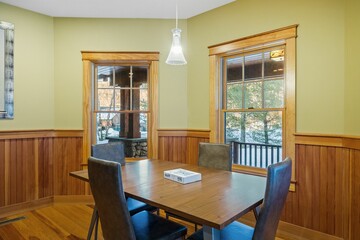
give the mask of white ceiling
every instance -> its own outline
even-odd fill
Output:
[[[36,12],[54,17],[78,17],[101,18],[154,18],[171,19],[175,18],[175,12],[176,0],[93,0],[0,0],[0,2],[15,6]],[[178,0],[178,14],[180,19],[186,19],[213,9],[234,1],[236,0]]]

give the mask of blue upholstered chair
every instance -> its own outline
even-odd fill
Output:
[[[236,221],[228,225],[228,226],[221,230],[220,235],[221,233],[220,240],[226,240],[240,239],[243,240],[274,240],[283,207],[285,203],[290,184],[291,176],[291,168],[292,162],[290,158],[286,158],[285,160],[279,163],[268,166],[267,182],[263,205],[260,209],[255,228],[246,225]],[[187,240],[203,240],[203,231],[199,230],[190,236]]]
[[[121,142],[111,142],[109,143],[92,145],[91,150],[91,156],[97,158],[120,163],[121,165],[125,165],[126,164],[125,159],[124,148],[124,144]],[[130,198],[126,198],[127,200],[128,209],[130,213],[130,215],[133,215],[144,210],[151,211],[155,211],[158,209],[154,207],[137,200]]]
[[[232,165],[232,149],[230,144],[226,144],[210,143],[201,142],[200,141],[199,146],[198,165],[201,166],[222,170],[231,171]]]
[[[101,222],[104,239],[113,240],[117,239],[136,240],[167,240],[184,239],[187,232],[186,227],[174,222],[165,219],[159,216],[146,211],[142,211],[131,216],[127,206],[127,202],[123,190],[121,172],[121,165],[116,162],[108,161],[90,157],[88,161],[88,168],[90,185]]]
[[[124,144],[121,142],[110,142],[110,143],[91,145],[91,156],[97,158],[115,162],[119,163],[122,165],[126,165],[125,159],[124,148]],[[158,211],[158,208],[152,206],[132,198],[126,198],[127,205],[129,212],[131,216],[142,211],[146,210],[151,212]],[[91,222],[91,229],[95,228],[95,239],[97,238],[98,222],[98,215],[97,208],[95,205],[93,216]],[[89,237],[87,238],[91,237],[92,230]]]

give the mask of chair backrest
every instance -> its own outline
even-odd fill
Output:
[[[97,158],[120,163],[121,165],[125,165],[124,145],[123,142],[108,142],[110,143],[92,145],[91,148],[91,156]]]
[[[275,164],[269,166],[267,172],[267,182],[263,205],[260,210],[257,222],[254,231],[253,240],[274,240],[276,233],[282,210],[284,206],[286,200],[290,185],[291,177],[292,162],[290,158],[286,158],[285,160],[279,163]]]
[[[205,143],[200,142],[199,146],[198,165],[201,166],[218,169],[223,170],[231,171],[232,163],[232,155],[231,145],[227,144]]]
[[[121,166],[119,163],[90,157],[88,163],[89,180],[91,189],[100,218],[104,239],[123,239],[136,240],[135,235],[129,212],[127,206],[122,184],[121,173]]]

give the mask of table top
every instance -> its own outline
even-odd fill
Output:
[[[124,189],[126,195],[170,212],[193,221],[218,229],[222,229],[227,225],[241,217],[255,207],[261,204],[265,192],[266,182],[266,178],[262,177],[244,174],[201,167],[196,165],[171,162],[159,160],[144,160],[122,166],[122,177]],[[163,173],[166,170],[176,169],[181,168],[200,173],[202,173],[202,181],[186,184],[178,183],[164,178]],[[75,172],[71,172],[70,175],[88,182],[88,174],[87,169]]]

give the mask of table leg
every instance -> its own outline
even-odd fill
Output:
[[[95,232],[95,239],[97,239],[97,233],[98,217],[98,212],[96,206],[94,206],[94,208],[90,224],[87,237],[87,240],[91,240],[91,238],[94,227],[96,227]]]
[[[204,240],[220,240],[220,230],[204,225],[203,228],[203,234]]]

